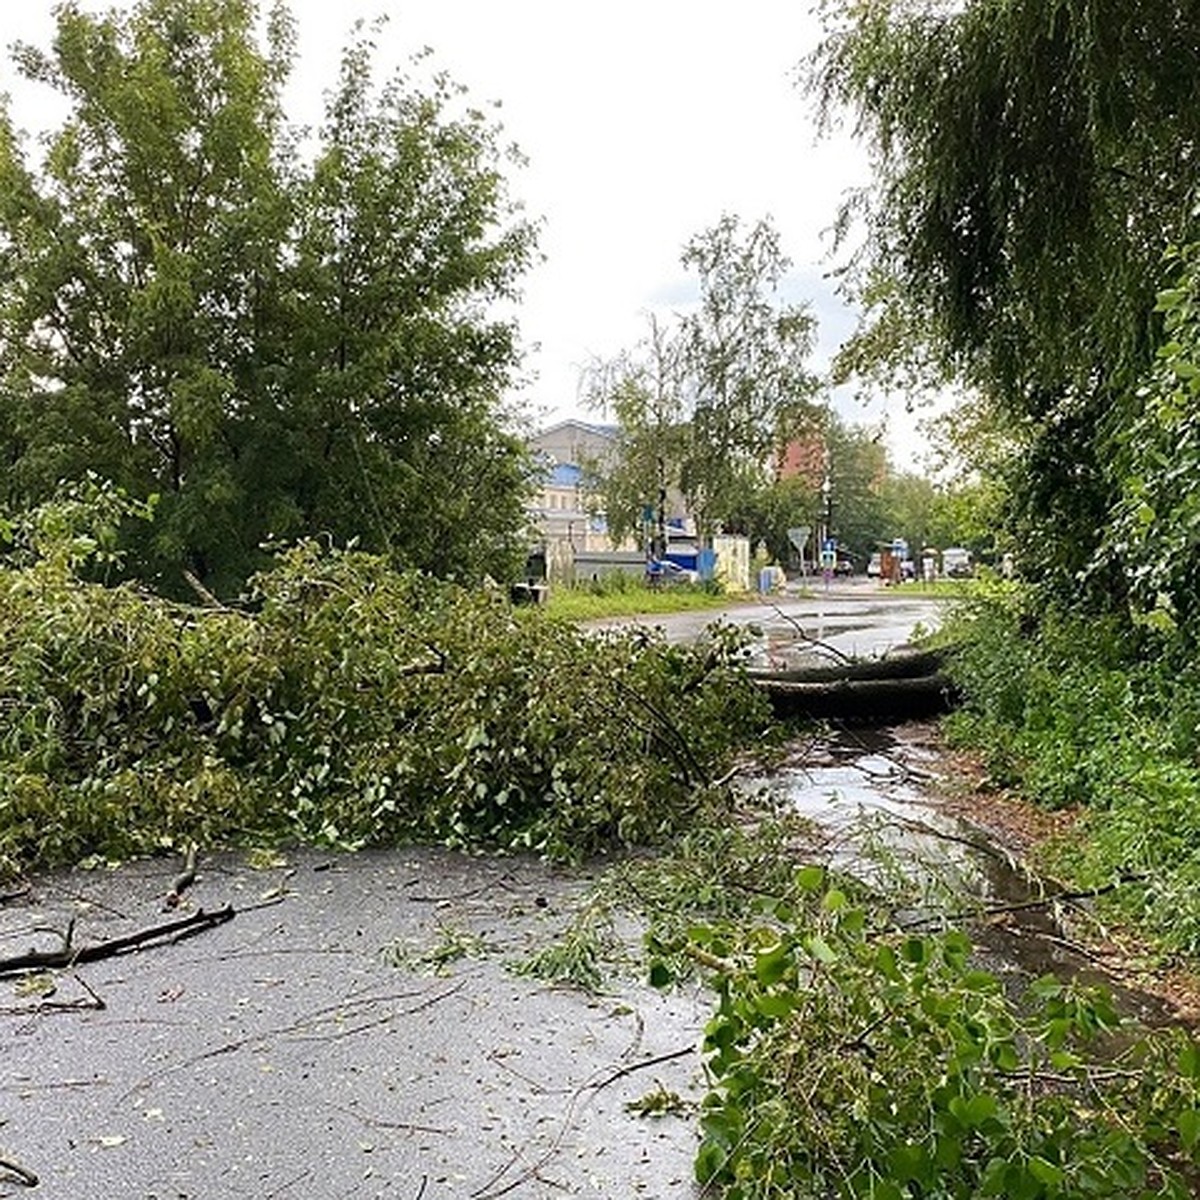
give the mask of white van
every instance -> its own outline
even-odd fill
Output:
[[[970,551],[961,547],[950,547],[943,550],[942,555],[942,571],[945,576],[953,578],[969,577],[972,572]]]

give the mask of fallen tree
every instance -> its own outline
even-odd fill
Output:
[[[775,716],[782,718],[882,720],[924,717],[950,710],[957,698],[956,687],[943,670],[945,651],[904,648],[883,658],[832,663],[821,663],[785,670],[752,670],[749,677],[768,694]]]

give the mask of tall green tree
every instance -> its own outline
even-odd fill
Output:
[[[1195,155],[1200,136],[1198,12],[1194,0],[946,0],[862,0],[852,5],[826,5],[830,33],[813,66],[813,80],[831,114],[848,107],[874,152],[875,182],[855,203],[865,236],[856,264],[860,289],[876,305],[857,347],[887,365],[899,358],[966,379],[994,406],[995,419],[1019,436],[1019,453],[1009,461],[1012,527],[1027,565],[1071,595],[1088,579],[1087,597],[1096,604],[1123,603],[1125,586],[1119,570],[1089,571],[1114,499],[1113,445],[1138,405],[1137,384],[1153,358],[1161,330],[1155,307],[1167,246],[1194,239],[1197,220]]]
[[[304,156],[279,104],[295,51],[292,21],[282,4],[270,9],[259,45],[260,12],[253,0],[141,0],[128,12],[93,17],[72,1],[57,8],[53,48],[19,47],[15,61],[26,78],[62,92],[71,113],[37,160],[4,113],[0,122],[0,327],[7,350],[0,368],[0,446],[5,504],[28,505],[90,469],[138,496],[159,494],[158,518],[135,552],[136,570],[175,591],[186,569],[220,592],[234,591],[258,564],[263,540],[320,533],[390,553],[397,561],[446,573],[504,571],[519,551],[524,455],[502,416],[499,398],[518,359],[515,328],[488,315],[491,300],[510,297],[533,249],[533,231],[507,198],[499,131],[442,76],[423,88],[401,76],[376,89],[368,39],[350,44],[312,155]]]
[[[794,435],[814,425],[816,381],[806,365],[814,345],[816,321],[806,306],[784,303],[778,294],[791,264],[770,219],[762,219],[744,231],[738,216],[724,215],[716,225],[692,238],[684,248],[681,262],[699,275],[699,305],[682,319],[681,333],[691,411],[691,442],[681,473],[681,484],[702,532],[707,533],[733,513],[738,503],[763,483],[773,458]]]
[[[827,418],[825,429],[829,477],[830,530],[844,552],[863,570],[881,538],[894,536],[886,531],[881,491],[888,473],[887,452],[878,434],[865,427],[848,424],[831,411]]]
[[[669,494],[680,493],[703,538],[718,530],[757,534],[763,489],[770,485],[777,456],[793,435],[811,432],[822,419],[815,403],[817,381],[806,365],[815,338],[815,320],[806,306],[785,303],[778,294],[790,265],[773,224],[764,218],[746,230],[737,216],[725,216],[713,227],[693,237],[682,250],[682,263],[698,271],[699,299],[694,309],[665,324],[651,317],[648,334],[638,346],[591,370],[588,391],[590,403],[613,414],[620,426],[618,461],[607,470],[601,487],[614,533],[638,529],[644,510],[661,511]],[[778,517],[779,505],[768,505]]]
[[[618,425],[615,452],[607,463],[585,464],[602,500],[610,534],[617,542],[629,536],[645,538],[649,524],[649,549],[660,555],[666,553],[666,523],[675,498],[680,495],[681,470],[691,441],[685,401],[682,353],[678,332],[650,314],[645,338],[636,346],[607,361],[594,363],[587,376],[586,393],[590,406],[607,411]]]

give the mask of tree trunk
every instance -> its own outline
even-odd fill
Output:
[[[937,651],[906,651],[876,660],[858,660],[834,664],[825,663],[786,671],[751,670],[750,677],[768,693],[776,716],[784,718],[885,720],[924,717],[948,711],[957,700],[957,689],[941,668],[945,655]]]

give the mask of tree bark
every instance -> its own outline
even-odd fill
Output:
[[[750,671],[750,677],[768,693],[776,717],[784,718],[885,720],[925,717],[948,711],[957,702],[957,690],[948,676],[940,669],[944,656],[937,651],[904,652],[884,659],[817,665],[786,671]]]

